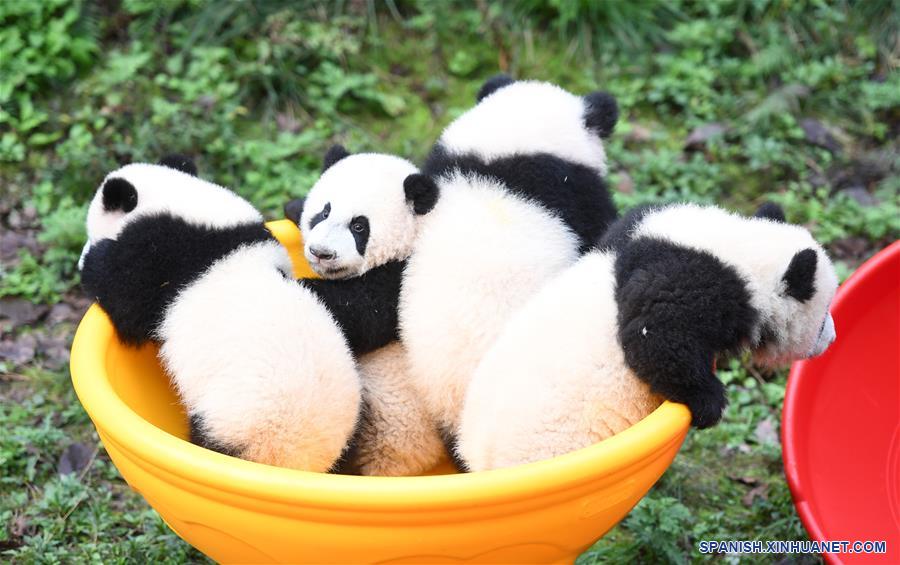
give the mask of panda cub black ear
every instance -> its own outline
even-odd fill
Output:
[[[508,75],[504,74],[497,74],[486,81],[479,90],[476,96],[476,101],[481,102],[484,98],[506,86],[512,84],[516,81]]]
[[[136,189],[131,183],[124,179],[119,177],[114,177],[109,179],[104,183],[102,191],[102,202],[104,210],[108,212],[117,211],[121,211],[127,213],[131,212],[137,205],[138,201],[138,197]]]
[[[597,91],[584,96],[585,106],[584,122],[586,128],[594,132],[602,138],[608,138],[613,132],[619,117],[619,111],[617,102],[614,96],[605,92]]]
[[[169,154],[162,158],[157,164],[174,169],[196,177],[198,174],[198,169],[195,163],[190,157],[182,154]]]
[[[305,202],[305,198],[298,198],[290,201],[285,204],[283,209],[286,218],[299,225]]]
[[[754,215],[755,218],[769,219],[770,220],[781,223],[786,223],[786,218],[783,209],[777,204],[773,202],[764,202],[757,210]]]
[[[322,172],[324,172],[337,162],[351,155],[350,153],[346,148],[339,144],[335,144],[329,148],[324,157]]]
[[[786,285],[785,294],[792,297],[801,302],[809,300],[815,294],[815,276],[817,264],[817,254],[814,249],[808,248],[795,254],[782,278]]]
[[[404,182],[404,189],[407,201],[412,203],[414,212],[419,215],[425,214],[432,210],[436,203],[439,195],[439,190],[433,179],[424,174],[417,173],[407,176]]]

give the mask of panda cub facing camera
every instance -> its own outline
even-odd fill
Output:
[[[397,156],[373,153],[351,154],[340,145],[334,145],[325,155],[322,174],[305,198],[293,200],[284,205],[285,215],[300,227],[304,242],[304,255],[310,267],[322,278],[300,280],[301,284],[314,290],[325,300],[355,355],[361,355],[385,346],[398,338],[397,311],[402,274],[422,216],[430,212],[438,198],[438,190],[435,184],[421,175],[413,164]]]
[[[190,417],[191,441],[219,452],[262,463],[311,471],[328,471],[340,457],[357,425],[361,393],[354,358],[323,297],[293,280],[287,252],[268,231],[259,212],[232,191],[194,176],[197,169],[186,158],[166,159],[160,165],[130,164],[108,174],[90,204],[87,220],[88,241],[82,257],[82,285],[107,313],[121,340],[130,345],[158,342],[160,357]]]
[[[754,218],[744,218],[717,208],[685,204],[636,209],[612,226],[600,246],[549,282],[512,319],[476,369],[468,390],[461,422],[457,455],[473,470],[487,470],[550,458],[590,445],[626,429],[653,411],[664,398],[683,403],[691,410],[694,426],[703,428],[718,423],[726,404],[725,388],[715,375],[713,365],[716,355],[749,350],[757,362],[775,367],[822,353],[835,338],[834,324],[828,310],[838,284],[834,269],[823,249],[804,228],[783,223],[783,214],[767,206]]]
[[[445,453],[435,426],[412,387],[407,371],[405,350],[397,339],[397,306],[403,269],[417,236],[422,217],[432,209],[438,197],[436,185],[407,160],[391,155],[368,153],[352,154],[337,144],[326,153],[322,175],[305,198],[292,201],[285,205],[285,215],[300,226],[303,235],[305,259],[322,279],[305,279],[300,282],[326,294],[343,286],[353,285],[359,290],[346,301],[346,308],[336,307],[335,317],[348,339],[357,360],[363,399],[360,422],[349,449],[338,467],[338,472],[393,476],[419,474],[433,467]]]

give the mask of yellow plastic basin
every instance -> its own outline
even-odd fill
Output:
[[[484,563],[570,562],[623,518],[664,472],[682,444],[691,418],[685,406],[668,402],[633,427],[596,445],[547,461],[500,470],[460,475],[440,474],[446,465],[429,476],[402,478],[341,476],[295,471],[248,462],[203,449],[188,443],[186,415],[158,362],[155,347],[131,348],[121,345],[105,313],[95,304],[86,314],[77,331],[71,355],[71,372],[76,393],[90,416],[109,455],[128,483],[146,499],[179,536],[218,562],[271,562]],[[287,220],[268,224],[274,233],[289,249],[298,275],[311,275],[302,258],[299,230]]]

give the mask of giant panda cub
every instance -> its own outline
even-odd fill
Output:
[[[745,218],[714,208],[685,204],[637,209],[611,228],[598,250],[589,253],[553,279],[515,314],[474,372],[462,416],[457,454],[473,470],[487,470],[546,459],[591,445],[625,429],[652,412],[664,398],[683,403],[690,407],[694,426],[705,428],[718,422],[727,403],[724,388],[713,372],[716,355],[750,349],[756,361],[775,366],[822,353],[835,338],[834,324],[828,309],[838,284],[831,261],[806,229],[781,222],[774,208],[763,209],[768,217]]]
[[[87,220],[88,242],[83,253],[82,279],[85,289],[107,313],[121,339],[128,344],[160,343],[159,355],[190,417],[191,440],[201,446],[256,462],[311,471],[327,471],[339,459],[357,425],[361,393],[354,358],[324,299],[289,276],[291,265],[286,251],[264,226],[261,213],[231,191],[196,177],[196,168],[189,161],[181,158],[165,160],[161,165],[131,164],[107,174],[90,205]]]
[[[433,467],[443,455],[444,448],[435,426],[409,380],[404,349],[397,339],[397,307],[403,266],[411,251],[423,216],[431,210],[438,196],[437,189],[432,183],[418,183],[415,178],[406,179],[419,171],[411,162],[395,156],[372,153],[351,154],[342,146],[334,146],[326,153],[322,175],[303,200],[294,200],[285,206],[285,215],[299,225],[303,235],[305,259],[323,280],[306,279],[301,282],[328,293],[347,285],[357,285],[359,292],[336,317],[355,348],[362,387],[363,406],[359,426],[349,449],[337,472],[393,476],[419,474]],[[372,309],[388,310],[391,323],[385,324],[386,317]]]
[[[546,280],[575,262],[581,253],[597,241],[616,214],[604,182],[607,166],[603,139],[611,134],[617,120],[617,105],[611,96],[598,92],[579,97],[547,82],[515,81],[503,76],[489,80],[480,91],[478,104],[451,123],[442,134],[427,159],[420,182],[436,181],[441,195],[433,211],[424,218],[403,278],[400,305],[401,339],[407,350],[411,374],[417,389],[444,434],[451,451],[468,382],[475,367],[513,311],[525,302]]]

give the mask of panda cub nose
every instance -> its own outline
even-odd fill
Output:
[[[333,251],[323,247],[311,246],[310,249],[310,253],[318,259],[321,260],[329,260],[334,259],[336,255]]]

